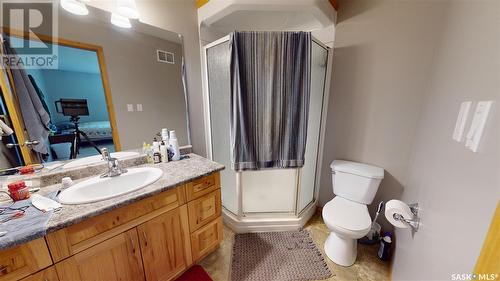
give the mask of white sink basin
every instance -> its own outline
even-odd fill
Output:
[[[103,155],[95,155],[93,156],[85,157],[83,158],[74,160],[64,165],[63,168],[67,169],[68,168],[73,168],[85,165],[96,164],[102,161],[103,161],[102,156]],[[137,156],[139,156],[139,152],[131,152],[126,151],[122,152],[112,152],[110,156],[120,160],[121,159]]]
[[[100,176],[94,177],[76,184],[61,192],[58,198],[61,204],[80,204],[96,202],[115,197],[131,192],[135,191],[153,183],[161,177],[163,173],[162,169],[147,167],[141,167],[137,168],[130,168],[127,173],[119,175],[121,176],[101,178]]]

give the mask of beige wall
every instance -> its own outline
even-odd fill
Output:
[[[334,159],[342,158],[379,165],[386,169],[386,176],[374,201],[401,198],[409,203],[420,202],[422,224],[421,229],[412,236],[409,230],[397,230],[392,280],[451,280],[451,273],[468,273],[472,271],[497,201],[500,197],[499,166],[499,129],[498,105],[494,106],[479,153],[474,153],[464,147],[463,143],[456,143],[451,139],[460,101],[499,100],[499,3],[495,1],[444,1],[350,0],[341,2],[335,42],[333,75],[324,158],[323,176],[321,182],[320,202],[324,204],[333,197],[328,164]]]
[[[137,5],[141,15],[145,15],[140,19],[145,23],[150,24],[161,28],[182,34],[184,39],[184,47],[186,66],[187,83],[190,124],[191,141],[193,146],[194,152],[202,156],[206,156],[206,149],[204,131],[203,105],[202,90],[200,50],[197,17],[197,10],[194,0],[137,0]]]
[[[151,142],[156,133],[165,127],[176,131],[180,145],[189,144],[186,117],[186,107],[184,91],[182,87],[181,66],[179,59],[182,55],[182,48],[180,44],[162,39],[130,29],[124,29],[115,27],[103,19],[109,15],[99,15],[97,10],[92,8],[92,15],[84,17],[77,17],[61,9],[59,16],[59,37],[79,42],[98,45],[102,47],[110,85],[113,104],[122,149],[132,149],[142,147],[143,142]],[[176,64],[157,63],[156,54],[157,49],[173,52],[176,60]],[[143,104],[143,112],[127,112],[127,104]]]
[[[206,151],[204,131],[203,106],[201,77],[200,48],[197,18],[197,10],[194,0],[136,0],[136,4],[141,16],[141,22],[183,35],[187,82],[188,100],[188,107],[190,126],[191,142],[193,146],[194,152],[202,156],[206,155]],[[108,10],[115,10],[114,1],[104,0],[90,0],[92,5]]]
[[[446,1],[446,8],[441,14],[439,24],[442,31],[435,44],[437,45],[427,86],[426,95],[414,144],[414,149],[403,199],[409,202],[419,202],[422,208],[421,216],[422,228],[413,237],[407,230],[397,230],[397,246],[393,269],[393,280],[451,280],[451,273],[472,273],[488,227],[500,195],[499,163],[500,153],[498,102],[500,97],[500,46],[499,42],[500,36],[500,2],[495,0],[487,1]],[[464,147],[464,143],[457,143],[451,138],[460,103],[467,100],[477,101],[488,100],[495,101],[478,153],[474,153]]]
[[[319,201],[321,206],[333,198],[330,167],[331,161],[335,159],[345,159],[378,165],[386,169],[385,177],[371,207],[372,213],[379,201],[401,197],[407,178],[408,165],[424,93],[426,89],[434,48],[433,41],[437,40],[439,34],[436,24],[439,19],[439,13],[431,1],[367,1],[343,1],[336,28],[335,48],[333,54],[333,71],[327,121],[326,134]]]

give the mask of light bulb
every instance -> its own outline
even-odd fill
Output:
[[[117,9],[119,14],[125,17],[133,19],[138,19],[139,17],[140,16],[136,6],[135,0],[117,0]]]
[[[62,8],[71,13],[77,15],[87,15],[89,12],[85,4],[79,1],[75,0],[61,0],[60,3]]]
[[[112,13],[111,18],[111,23],[119,27],[126,28],[131,28],[131,24],[129,18],[128,18],[116,13]]]

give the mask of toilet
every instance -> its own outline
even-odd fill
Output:
[[[370,230],[372,221],[368,211],[367,205],[372,202],[380,184],[384,176],[384,169],[374,166],[366,164],[341,160],[336,160],[331,163],[333,189],[335,197],[323,207],[322,216],[324,221],[330,232],[324,246],[325,252],[329,259],[335,263],[342,266],[351,266],[355,262],[357,254],[357,239],[364,237]]]

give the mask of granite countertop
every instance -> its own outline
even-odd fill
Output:
[[[157,194],[187,182],[224,169],[225,167],[222,165],[195,154],[188,154],[190,158],[173,162],[154,164],[143,164],[136,167],[154,167],[162,169],[164,173],[160,179],[149,185],[136,191],[113,198],[93,203],[73,205],[63,205],[62,209],[54,213],[48,222],[46,234],[78,223],[84,220],[130,204]],[[32,240],[43,237],[45,233],[30,233],[22,237],[16,237],[16,239],[0,246],[0,250],[31,241]],[[42,195],[51,193],[60,189],[61,183],[42,187],[38,193]],[[73,182],[77,182],[87,179],[83,178]]]

